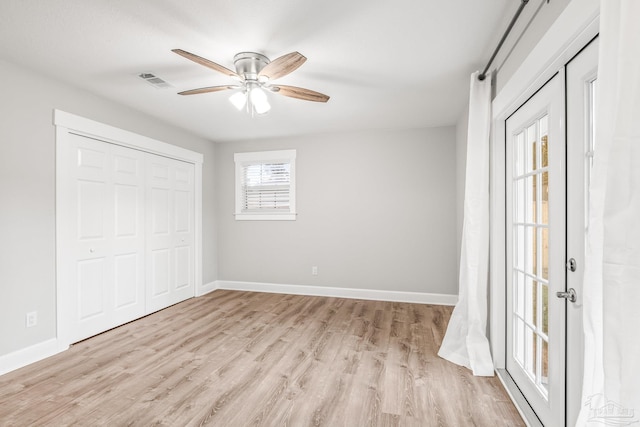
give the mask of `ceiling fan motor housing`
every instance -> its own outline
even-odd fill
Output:
[[[241,52],[234,56],[234,63],[237,74],[244,78],[246,80],[252,80],[257,81],[259,72],[271,61],[267,57],[261,54],[253,52]]]

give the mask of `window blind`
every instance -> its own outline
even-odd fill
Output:
[[[273,162],[271,163],[262,163],[244,164],[242,167],[241,181],[242,197],[242,212],[281,212],[290,210],[290,162]]]

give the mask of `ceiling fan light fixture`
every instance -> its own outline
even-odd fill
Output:
[[[257,114],[264,114],[268,112],[271,108],[266,94],[262,88],[255,86],[250,90],[249,94],[249,98],[251,103]]]
[[[236,93],[232,95],[229,99],[236,109],[240,111],[245,107],[247,100],[247,96],[245,92],[236,92]]]

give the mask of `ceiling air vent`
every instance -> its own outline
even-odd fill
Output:
[[[172,85],[160,78],[151,73],[140,73],[138,76],[154,87],[160,89],[164,89],[172,87]]]

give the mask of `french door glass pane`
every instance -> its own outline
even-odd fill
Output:
[[[541,175],[541,224],[548,224],[549,209],[548,204],[548,197],[549,189],[548,176],[548,172],[543,172]]]
[[[513,329],[514,333],[514,337],[513,342],[515,347],[513,352],[518,363],[522,366],[524,366],[524,345],[525,341],[524,336],[524,323],[519,317],[515,317],[514,322],[514,327]]]
[[[525,245],[525,239],[526,227],[523,225],[519,225],[515,227],[514,242],[514,261],[515,265],[519,270],[524,271],[524,267],[525,253],[524,249]]]
[[[549,117],[545,116],[539,120],[540,128],[541,153],[541,167],[548,167],[548,118]]]
[[[516,304],[515,306],[516,314],[524,318],[525,314],[525,299],[518,296],[521,295],[525,295],[525,275],[521,272],[517,272],[514,279],[516,284]]]
[[[525,309],[525,319],[528,325],[534,325],[534,307],[535,309],[534,301],[534,297],[535,287],[536,283],[528,276],[526,276],[526,283],[524,299]]]
[[[533,330],[529,327],[525,325],[525,343],[526,353],[525,366],[525,370],[531,377],[535,378],[535,356],[536,350],[535,346],[536,342],[536,336]]]
[[[548,342],[543,340],[542,347],[542,370],[541,385],[546,393],[548,395],[549,377],[548,354]]]
[[[527,223],[532,223],[536,222],[536,189],[537,177],[534,175],[525,178],[526,201],[527,205],[526,212],[526,217],[525,219]]]
[[[524,145],[524,134],[522,133],[516,137],[514,148],[514,164],[515,176],[521,176],[524,172],[525,167],[526,149]]]
[[[525,238],[526,244],[524,245],[525,257],[524,271],[529,274],[534,274],[534,258],[532,254],[535,250],[535,227],[531,226],[525,226]]]
[[[543,284],[541,287],[542,300],[541,304],[542,308],[541,320],[541,324],[540,326],[544,335],[548,336],[548,286]]]
[[[544,280],[548,280],[549,260],[549,232],[548,228],[541,229],[542,253],[541,252],[542,258],[541,262],[542,270],[541,275]]]
[[[516,182],[514,187],[515,191],[515,199],[518,203],[514,203],[515,213],[515,220],[519,223],[525,223],[526,208],[526,204],[525,187],[526,180],[521,179]]]
[[[536,167],[536,160],[537,156],[536,149],[536,124],[529,127],[526,131],[526,143],[528,159],[527,164],[527,172],[535,171]]]

